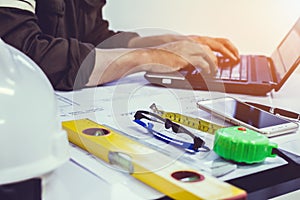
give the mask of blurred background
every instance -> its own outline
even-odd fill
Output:
[[[180,34],[194,34],[218,37],[224,37],[230,39],[238,48],[241,53],[258,53],[270,55],[291,27],[300,16],[300,0],[183,0],[107,0],[107,4],[104,8],[104,17],[109,20],[111,29],[116,30],[121,30],[136,31],[143,35],[152,34],[158,34],[168,32],[172,32]]]

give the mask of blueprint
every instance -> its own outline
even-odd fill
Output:
[[[100,87],[90,88],[72,92],[56,92],[60,117],[61,121],[73,120],[87,118],[100,124],[105,125],[139,141],[144,144],[188,164],[198,170],[203,171],[217,177],[222,180],[228,180],[283,165],[288,163],[280,157],[268,158],[262,163],[249,165],[237,165],[222,159],[212,151],[206,152],[199,152],[195,154],[190,154],[169,146],[168,147],[161,141],[157,140],[149,135],[146,130],[144,130],[133,122],[133,115],[138,110],[150,110],[149,106],[154,103],[162,110],[180,113],[194,117],[199,117],[213,121],[217,120],[204,111],[199,110],[196,106],[196,102],[200,100],[213,98],[224,95],[223,93],[214,92],[192,91],[176,89],[161,88],[150,86],[145,82],[137,81],[129,81],[130,77],[125,81]],[[89,167],[89,163],[94,163],[90,165],[95,166],[95,158],[87,152],[82,155],[82,150],[80,150],[73,144],[70,150],[77,153],[71,153],[72,158],[78,162],[85,163],[85,166],[95,173],[95,167]],[[212,148],[214,136],[213,135],[192,129],[193,133],[204,139],[209,148]],[[216,123],[226,123],[221,120]],[[103,161],[98,164],[103,166]],[[89,162],[90,158],[94,162]]]

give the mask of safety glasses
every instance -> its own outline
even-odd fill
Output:
[[[201,147],[204,151],[209,151],[209,148],[205,146],[205,141],[180,125],[175,123],[168,119],[162,117],[156,114],[144,110],[140,110],[135,113],[133,121],[147,129],[151,133],[152,133],[155,138],[182,148],[191,153],[198,152]],[[172,130],[173,133],[171,135],[167,130]],[[185,136],[190,137],[187,139]]]

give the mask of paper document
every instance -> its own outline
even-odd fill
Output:
[[[174,147],[169,146],[165,149],[165,144],[149,135],[146,130],[144,130],[133,122],[133,116],[136,111],[148,109],[153,102],[162,109],[187,115],[213,119],[209,115],[196,107],[196,102],[202,99],[214,98],[225,94],[213,92],[192,91],[153,87],[146,84],[134,83],[129,82],[110,86],[92,88],[71,92],[56,92],[60,113],[60,117],[62,121],[75,119],[88,118],[100,124],[107,125],[114,129],[118,130],[160,151],[181,161],[189,164],[200,171],[203,170],[223,180],[228,180],[265,170],[283,165],[288,163],[280,157],[272,158],[268,158],[262,163],[250,165],[238,165],[227,162],[222,159],[212,151],[208,152],[200,152],[194,155],[182,152],[182,150],[177,150],[175,154]],[[203,132],[195,130],[190,130],[205,140],[206,143],[211,149],[213,144],[213,136]],[[77,154],[73,154],[72,157],[79,162],[82,158],[79,159]],[[85,159],[95,159],[88,155]],[[100,161],[98,165],[104,165]]]

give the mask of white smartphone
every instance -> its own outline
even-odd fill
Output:
[[[224,97],[220,98],[201,101],[197,102],[197,106],[201,109],[211,113],[212,115],[223,118],[225,120],[235,125],[240,125],[251,129],[260,133],[264,134],[269,137],[276,136],[282,134],[294,132],[298,129],[298,124],[290,120],[278,116],[253,106],[231,97]]]

